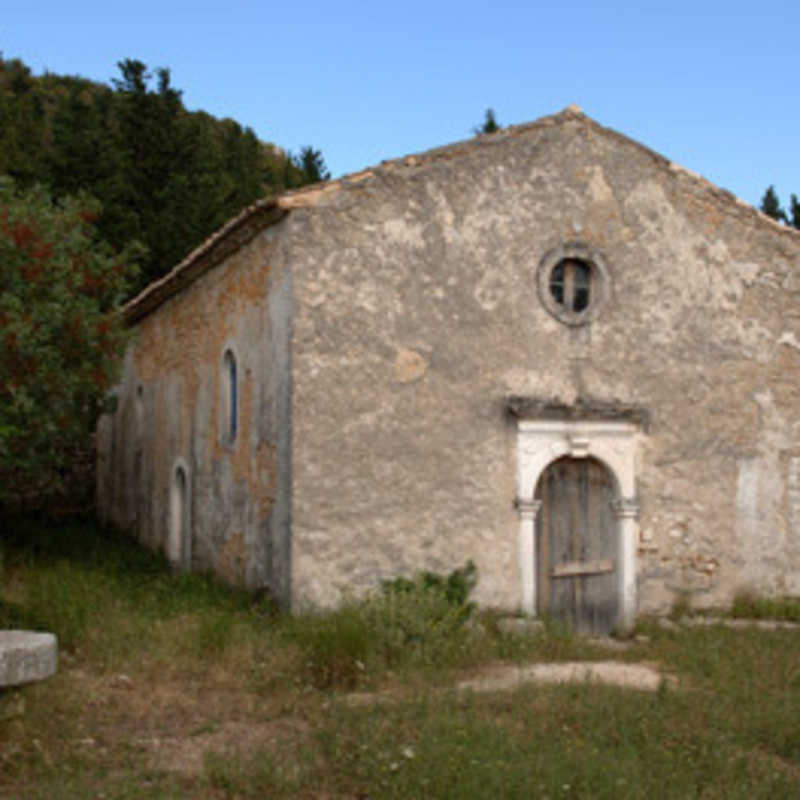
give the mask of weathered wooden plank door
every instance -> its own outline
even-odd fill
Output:
[[[617,521],[611,508],[615,493],[613,476],[603,464],[591,458],[563,458],[554,462],[545,470],[538,484],[536,495],[542,502],[537,526],[538,608],[565,622],[580,633],[608,634],[617,622]]]

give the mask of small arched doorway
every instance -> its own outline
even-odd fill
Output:
[[[189,517],[189,490],[186,466],[180,462],[174,468],[170,493],[168,534],[166,552],[168,560],[176,568],[187,570],[190,562],[189,541],[190,522]]]
[[[613,474],[601,461],[590,457],[577,458],[566,456],[549,463],[537,482],[535,498],[539,503],[536,544],[536,606],[539,611],[562,621],[579,633],[608,634],[617,626],[619,612],[619,577],[617,563],[619,548],[619,523],[613,505],[619,493]]]

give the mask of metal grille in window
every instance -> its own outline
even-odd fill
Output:
[[[591,290],[591,268],[585,263],[577,259],[563,259],[554,267],[550,277],[550,291],[555,301],[569,311],[577,313],[584,311],[589,306]]]

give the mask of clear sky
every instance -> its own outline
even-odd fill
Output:
[[[800,1],[777,0],[767,3],[707,0],[575,2],[411,0],[394,4],[372,2],[282,2],[137,0],[0,0],[0,48],[5,58],[20,58],[38,74],[46,70],[110,82],[121,58],[139,58],[151,67],[167,66],[188,107],[234,118],[262,138],[294,151],[307,144],[320,148],[334,177],[391,158],[468,138],[490,105],[502,125],[529,121],[576,103],[594,119],[637,140],[756,205],[768,184],[774,184],[785,206],[792,192],[800,195],[798,55],[800,48]]]

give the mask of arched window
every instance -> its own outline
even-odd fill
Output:
[[[221,418],[223,441],[228,444],[232,444],[236,440],[238,425],[238,391],[237,362],[232,349],[226,349],[222,362],[222,379],[221,396],[222,414]]]

